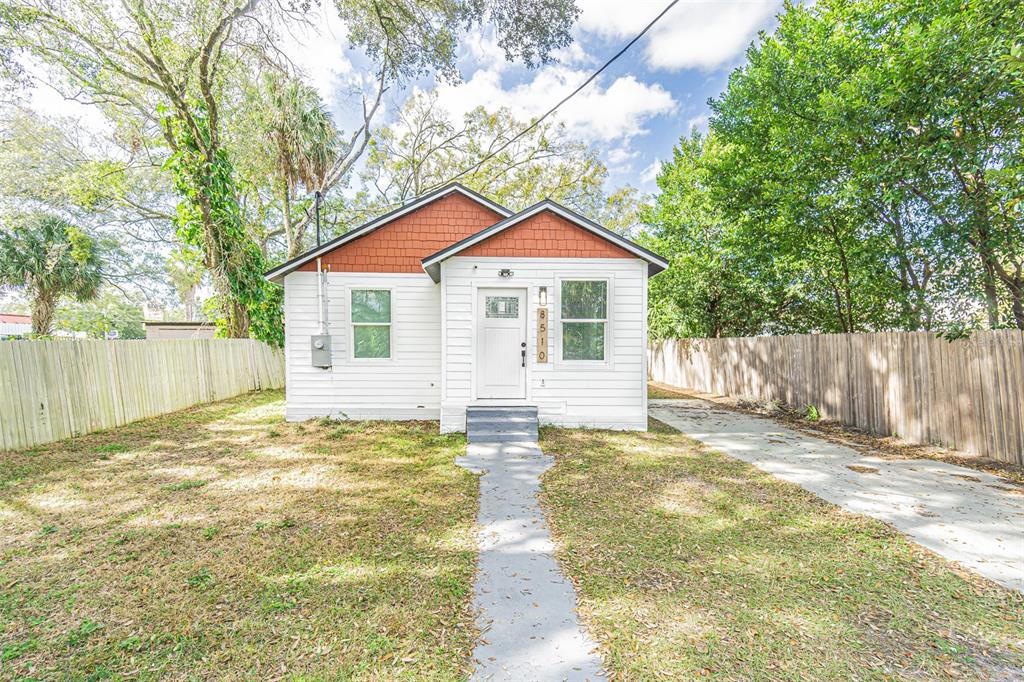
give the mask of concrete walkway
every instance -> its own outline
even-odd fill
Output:
[[[471,443],[458,464],[482,475],[479,520],[480,529],[480,552],[475,601],[482,636],[473,653],[477,664],[473,680],[514,680],[518,682],[604,681],[596,646],[583,630],[575,611],[576,601],[573,587],[561,572],[553,556],[553,544],[536,497],[541,474],[553,464],[553,458],[544,455],[534,443]]]
[[[1024,591],[1024,496],[1021,490],[990,474],[933,460],[891,460],[867,456],[855,450],[788,429],[771,420],[723,409],[699,399],[650,401],[649,413],[655,418],[724,453],[747,462],[786,481],[793,482],[842,508],[886,521],[924,547],[977,572],[1008,588]]]

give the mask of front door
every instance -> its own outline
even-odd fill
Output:
[[[521,289],[479,289],[476,309],[478,321],[476,357],[477,399],[522,399],[526,397],[526,291]]]

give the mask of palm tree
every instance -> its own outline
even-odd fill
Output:
[[[51,333],[52,317],[57,303],[63,296],[72,296],[80,301],[92,299],[97,295],[102,279],[100,255],[95,241],[78,228],[55,216],[42,214],[32,216],[0,231],[0,284],[26,288],[31,298],[33,333],[43,335]]]
[[[290,211],[296,188],[301,184],[307,193],[322,186],[340,150],[339,133],[316,90],[296,79],[277,74],[268,77],[265,82],[267,103],[265,130],[275,149],[274,183],[281,195],[288,259],[301,253],[304,234],[309,224],[308,220],[294,221]]]

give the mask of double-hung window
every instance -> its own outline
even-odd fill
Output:
[[[604,280],[562,280],[560,291],[561,354],[563,361],[604,361],[606,357],[606,334],[608,318],[608,282]]]
[[[392,357],[392,320],[391,291],[387,289],[352,289],[350,293],[353,359],[388,359]]]

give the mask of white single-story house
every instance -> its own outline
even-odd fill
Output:
[[[647,279],[668,267],[664,258],[548,199],[516,213],[458,184],[451,184],[410,202],[267,272],[265,277],[285,287],[286,418],[291,421],[322,417],[361,419],[439,419],[444,432],[465,430],[468,406],[536,406],[540,423],[645,431],[647,424]]]

